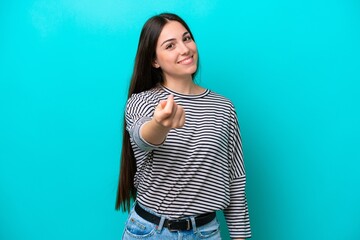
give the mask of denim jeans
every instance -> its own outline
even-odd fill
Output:
[[[202,239],[211,240],[217,240],[221,239],[220,232],[220,227],[218,222],[216,218],[209,223],[199,227],[196,226],[194,217],[189,217],[191,220],[193,229],[189,230],[179,231],[170,231],[162,225],[164,224],[165,217],[157,214],[150,210],[142,206],[145,210],[154,214],[162,218],[159,225],[154,224],[145,220],[138,215],[134,210],[134,207],[130,212],[125,227],[122,239],[125,240],[133,240],[137,239],[152,240],[164,239],[169,240],[198,240]]]

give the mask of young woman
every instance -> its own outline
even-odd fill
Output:
[[[141,33],[126,108],[120,174],[116,205],[117,210],[122,206],[124,210],[131,210],[122,239],[220,239],[220,231],[215,211],[223,210],[232,239],[243,239],[251,236],[245,189],[245,174],[240,134],[235,110],[233,105],[228,99],[198,85],[193,81],[198,68],[198,52],[193,36],[187,24],[178,15],[165,13],[150,18],[145,24]],[[131,209],[130,202],[132,198],[136,200]]]

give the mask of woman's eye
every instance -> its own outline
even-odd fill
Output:
[[[172,43],[167,45],[166,44],[166,49],[170,49],[174,47],[174,44]]]
[[[187,41],[185,42],[190,41],[192,40],[191,36],[185,36],[183,40],[183,41]]]

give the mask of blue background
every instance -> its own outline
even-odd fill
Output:
[[[311,0],[199,1],[187,0],[175,1],[65,0],[59,1],[29,0],[25,1],[1,1],[0,6],[0,239],[9,240],[32,239],[120,239],[126,217],[124,213],[114,211],[121,144],[121,126],[126,95],[141,27],[148,17],[165,11],[176,12],[188,22],[196,38],[200,54],[201,68],[197,81],[202,85],[230,98],[236,106],[241,127],[248,180],[247,193],[254,240],[271,239],[285,240],[310,239],[347,240],[360,239],[360,176],[359,172],[360,96],[360,2],[355,0]],[[224,239],[228,238],[223,218],[219,212]]]

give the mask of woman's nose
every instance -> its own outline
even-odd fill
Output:
[[[185,55],[189,53],[190,51],[190,50],[186,44],[183,43],[181,44],[180,45],[179,51],[181,55]]]

